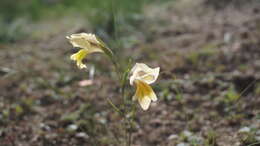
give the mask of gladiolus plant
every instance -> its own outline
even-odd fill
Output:
[[[150,85],[156,81],[159,75],[160,69],[159,67],[151,68],[147,65],[143,63],[137,63],[130,69],[126,69],[125,71],[121,71],[116,59],[112,50],[94,34],[82,33],[74,34],[66,37],[72,45],[74,47],[80,50],[76,53],[71,55],[71,60],[75,61],[78,68],[80,69],[87,68],[86,64],[83,63],[83,59],[87,56],[93,53],[103,53],[107,55],[110,60],[113,64],[119,77],[119,81],[122,81],[121,88],[122,95],[124,100],[125,96],[124,90],[127,83],[126,81],[128,77],[130,85],[135,87],[136,91],[132,98],[132,102],[138,102],[143,110],[148,110],[151,102],[157,101],[157,97],[155,93]],[[113,109],[123,117],[128,125],[128,127],[132,127],[132,119],[134,118],[130,118],[126,115],[131,111],[127,111],[127,109],[121,109],[116,106],[108,97],[106,99]],[[126,139],[126,144],[129,146],[131,145],[131,131],[127,131],[129,136]],[[122,104],[126,104],[124,101]],[[136,104],[131,104],[134,105]],[[122,106],[125,107],[127,106]]]

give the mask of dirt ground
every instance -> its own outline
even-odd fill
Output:
[[[154,67],[161,66],[161,72],[158,82],[153,86],[160,100],[152,104],[149,110],[144,113],[139,106],[133,133],[133,146],[254,146],[260,145],[260,119],[260,2],[233,4],[227,4],[219,8],[210,3],[204,3],[197,1],[184,0],[182,1],[164,3],[159,6],[155,4],[146,6],[144,10],[144,17],[137,31],[132,32],[131,37],[127,38],[121,55],[125,57],[134,54],[132,57],[139,62],[144,62]],[[91,32],[90,28],[86,28],[81,19],[72,16],[70,20],[63,18],[56,20],[47,20],[38,24],[33,24],[29,26],[32,30],[32,34],[23,40],[8,44],[0,44],[1,51],[0,56],[0,146],[120,146],[124,143],[124,129],[119,123],[123,123],[123,119],[111,109],[104,98],[106,96],[110,97],[115,103],[119,102],[118,90],[119,86],[114,79],[116,75],[110,72],[111,64],[98,55],[93,55],[87,59],[89,70],[95,70],[94,80],[86,86],[80,86],[81,81],[90,79],[89,71],[78,70],[73,62],[68,59],[74,50],[65,38],[66,35],[82,31]],[[134,94],[134,89],[130,88],[129,95]]]

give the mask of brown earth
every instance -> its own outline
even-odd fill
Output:
[[[157,6],[153,4],[145,7],[143,20],[137,30],[133,32],[129,38],[125,38],[129,44],[124,46],[124,51],[119,52],[123,59],[131,54],[136,62],[144,62],[152,66],[161,66],[161,74],[157,83],[152,86],[158,95],[159,101],[152,104],[149,110],[145,112],[141,110],[139,105],[133,133],[133,146],[140,146],[235,146],[260,145],[255,143],[260,142],[260,6],[259,2],[245,3],[239,6],[230,4],[220,8],[213,7],[211,3],[205,3],[198,1],[183,0],[185,1],[169,2]],[[35,24],[29,27],[36,29],[31,36],[13,44],[1,44],[0,67],[0,146],[80,146],[84,145],[89,146],[123,145],[124,139],[123,119],[109,107],[104,97],[109,97],[116,103],[120,105],[119,86],[114,78],[116,78],[110,63],[100,55],[96,54],[88,58],[89,70],[96,70],[93,84],[83,87],[79,86],[79,82],[89,78],[88,72],[77,69],[74,63],[70,61],[69,57],[73,51],[64,36],[83,30],[88,31],[80,20],[76,19],[72,21],[61,18],[60,20],[46,20],[46,25]],[[128,87],[130,98],[135,89]]]

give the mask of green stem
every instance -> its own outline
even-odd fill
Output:
[[[125,115],[120,109],[115,106],[109,98],[106,98],[107,101],[116,112],[120,115],[124,117],[125,117]]]
[[[121,70],[119,65],[116,60],[116,57],[113,52],[112,52],[110,48],[109,48],[104,45],[105,46],[101,46],[103,51],[104,51],[104,52],[108,57],[114,66],[117,74],[121,80]]]
[[[113,109],[115,111],[121,116],[123,117],[125,122],[126,122],[126,126],[125,127],[126,133],[125,138],[127,142],[127,144],[126,142],[127,146],[131,146],[131,139],[132,135],[131,131],[128,131],[128,127],[130,127],[131,130],[133,126],[132,127],[132,123],[131,119],[127,118],[124,112],[123,112],[118,108],[117,108],[115,104],[113,104],[111,100],[108,98],[106,98],[106,99],[109,104]]]
[[[104,46],[103,48],[102,48],[105,53],[109,58],[113,64],[115,68],[117,74],[120,82],[121,95],[123,100],[123,111],[122,111],[118,108],[112,102],[109,98],[106,98],[107,101],[116,112],[120,114],[119,115],[123,117],[126,125],[125,126],[125,134],[126,144],[127,146],[131,146],[132,133],[131,130],[133,128],[131,119],[127,118],[126,114],[127,109],[126,104],[127,104],[127,100],[125,96],[125,92],[127,77],[128,77],[129,69],[128,69],[124,72],[122,72],[122,71],[116,59],[117,59],[114,54],[109,48]],[[130,128],[130,130],[127,129]],[[132,107],[131,109],[133,109]]]

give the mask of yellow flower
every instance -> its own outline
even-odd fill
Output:
[[[159,75],[160,68],[159,67],[155,68],[154,69],[149,67],[145,64],[141,63],[136,63],[134,67],[132,69],[130,73],[131,74],[130,79],[130,85],[135,85],[136,87],[136,91],[134,97],[133,95],[133,100],[138,100],[138,101],[144,111],[148,109],[151,102],[152,101],[157,101],[157,97],[153,90],[149,84],[150,84],[154,83],[157,79]]]
[[[77,66],[81,69],[84,68],[86,68],[86,66],[82,61],[86,56],[87,55],[96,52],[103,52],[102,48],[103,46],[102,42],[100,42],[94,34],[80,33],[78,34],[73,34],[69,36],[66,37],[70,42],[73,46],[73,47],[82,48],[78,52],[72,55],[71,54],[71,59],[77,62]]]

